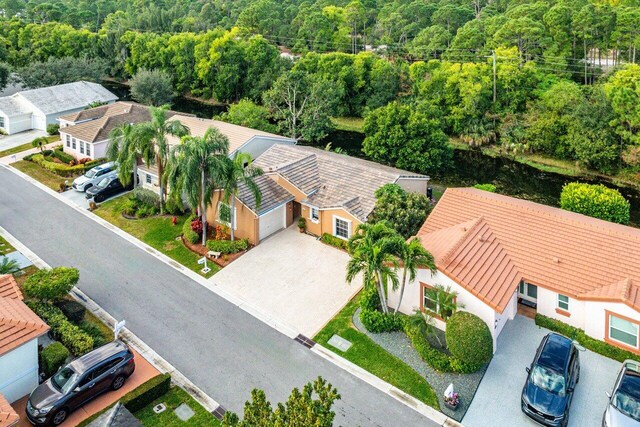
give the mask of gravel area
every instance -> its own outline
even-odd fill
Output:
[[[412,367],[415,371],[424,376],[437,394],[442,412],[457,421],[461,421],[469,407],[488,365],[472,374],[439,373],[423,361],[404,332],[376,333],[369,333],[359,319],[360,307],[353,315],[353,323],[359,331],[364,333],[380,346]],[[455,391],[459,393],[460,403],[457,410],[453,411],[445,407],[443,399],[444,391],[452,383]]]

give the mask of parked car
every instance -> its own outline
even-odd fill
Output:
[[[115,176],[117,173],[117,167],[115,162],[108,162],[90,169],[80,176],[75,179],[72,184],[72,188],[78,191],[83,192],[95,185],[107,176]]]
[[[123,386],[126,380],[135,370],[134,356],[129,347],[120,340],[116,340],[78,358],[67,365],[59,369],[57,373],[33,390],[29,397],[26,407],[26,413],[29,420],[36,425],[60,425],[72,411],[88,401],[109,390],[118,390]]]
[[[133,179],[131,179],[129,185],[125,187],[120,181],[118,177],[114,175],[115,176],[108,176],[104,178],[94,186],[88,189],[85,194],[86,199],[93,199],[97,204],[103,201],[107,198],[125,191],[130,190],[133,186]]]
[[[580,373],[579,351],[574,342],[567,337],[554,333],[549,333],[542,340],[537,350],[531,366],[526,368],[528,375],[522,391],[521,402],[521,409],[528,416],[540,424],[552,427],[567,426],[569,417],[569,410],[574,393],[575,387],[579,381]]]
[[[603,415],[602,424],[603,427],[640,427],[640,363],[633,360],[626,360],[623,364],[611,394],[606,393],[609,398],[609,403]]]

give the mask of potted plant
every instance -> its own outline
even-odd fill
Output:
[[[306,230],[306,220],[304,217],[300,217],[298,220],[298,226],[300,233],[304,233]]]
[[[453,392],[449,395],[444,397],[444,403],[446,407],[450,409],[455,411],[457,408],[459,404],[459,396],[457,392]]]

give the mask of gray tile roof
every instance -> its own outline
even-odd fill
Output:
[[[54,86],[21,91],[14,95],[14,97],[21,97],[28,101],[45,114],[52,114],[85,107],[94,102],[111,102],[118,99],[118,97],[99,84],[83,81]]]
[[[396,182],[400,178],[428,178],[427,176],[406,171],[369,161],[311,147],[275,144],[256,159],[253,164],[262,168],[266,174],[280,174],[308,196],[303,202],[322,209],[333,208],[342,208],[364,222],[375,206],[375,191],[383,185]]]
[[[255,198],[247,186],[242,184],[239,186],[238,199],[259,216],[283,204],[294,199],[294,196],[268,176],[263,175],[256,178],[255,181],[261,192],[261,203],[258,209],[256,206],[256,202]]]
[[[17,100],[12,96],[7,96],[5,97],[0,97],[0,112],[4,113],[6,116],[11,117],[23,114],[27,114],[32,111],[25,105]]]

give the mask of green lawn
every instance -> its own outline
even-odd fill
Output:
[[[363,133],[364,119],[357,117],[336,117],[331,119],[332,123],[333,123],[337,130],[356,132]]]
[[[186,248],[181,241],[176,239],[181,235],[182,223],[187,219],[186,215],[178,217],[177,226],[172,225],[171,216],[157,216],[136,220],[129,220],[122,217],[123,206],[129,196],[122,196],[103,203],[93,212],[97,215],[114,225],[146,243],[188,268],[206,277],[211,276],[220,269],[215,263],[209,261],[208,265],[213,270],[205,276],[200,271],[203,267],[196,262],[200,257]]]
[[[15,248],[10,244],[3,238],[0,235],[0,256],[15,251]]]
[[[352,321],[352,316],[358,307],[359,299],[359,294],[319,332],[314,338],[316,342],[330,349],[341,356],[425,403],[439,410],[438,400],[433,390],[426,380],[409,366],[379,346],[363,333],[354,328]],[[335,333],[353,344],[345,353],[329,345],[328,341]]]
[[[30,176],[48,187],[56,191],[60,190],[60,184],[62,184],[66,181],[71,184],[75,177],[62,177],[47,170],[35,163],[30,161],[21,160],[11,164],[11,166]]]
[[[179,387],[175,386],[170,389],[168,393],[162,396],[139,411],[135,412],[133,415],[140,420],[143,425],[147,427],[152,426],[161,426],[165,427],[180,426],[220,426],[221,424],[216,418],[192,398],[189,394]],[[186,403],[196,414],[186,422],[182,421],[175,414],[173,410],[183,403]],[[167,408],[164,412],[158,414],[154,414],[153,407],[160,403],[164,403]]]

